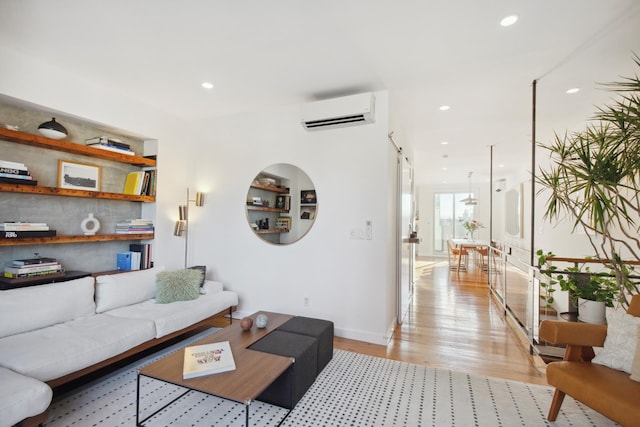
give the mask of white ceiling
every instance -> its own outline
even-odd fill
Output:
[[[595,85],[637,73],[632,52],[640,53],[640,0],[328,0],[315,2],[296,0],[190,0],[181,2],[173,0],[0,0],[0,45],[44,61],[187,120],[219,116],[359,92],[386,89],[390,91],[391,125],[397,144],[413,147],[417,182],[467,184],[467,172],[474,171],[474,180],[487,181],[489,169],[489,145],[494,145],[496,177],[512,173],[514,169],[530,169],[532,80],[538,79],[538,141],[549,141],[553,132],[579,127],[609,96]],[[500,18],[515,13],[521,18],[513,27],[499,27]],[[202,81],[211,81],[216,87],[209,92],[200,87]],[[570,87],[581,87],[581,92],[571,96],[563,92]],[[444,104],[452,106],[446,113],[437,108]]]

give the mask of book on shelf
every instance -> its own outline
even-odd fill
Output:
[[[30,175],[27,169],[20,169],[1,166],[0,167],[0,173],[4,174],[8,174],[8,177],[12,177],[16,175],[21,176],[30,176]]]
[[[141,244],[130,244],[129,248],[131,252],[136,252],[140,254],[140,269],[146,269],[151,268],[151,244],[145,243]]]
[[[129,271],[130,270],[140,270],[140,253],[128,251],[129,252],[122,252],[117,254],[117,270]]]
[[[101,136],[92,138],[85,140],[85,144],[88,145],[105,144],[126,149],[130,149],[130,144],[124,143],[119,140],[114,138],[110,138],[106,136]]]
[[[10,168],[15,169],[24,170],[26,171],[28,169],[25,164],[21,163],[4,160],[0,160],[0,167]]]
[[[22,266],[31,265],[46,264],[57,263],[57,259],[53,258],[45,257],[38,257],[34,258],[24,259],[13,260],[9,263],[14,266]]]
[[[37,180],[29,180],[16,178],[12,178],[0,177],[0,183],[11,184],[26,185],[35,186],[39,185]]]
[[[0,231],[45,231],[49,230],[49,226],[45,223],[18,222],[4,222],[0,224]]]
[[[64,268],[58,268],[60,269],[42,271],[38,272],[18,273],[20,274],[12,273],[5,270],[3,274],[5,278],[13,279],[24,278],[41,278],[45,276],[50,276],[54,274],[64,273]]]
[[[0,171],[0,178],[8,178],[22,180],[27,180],[25,181],[33,180],[33,178],[31,175],[27,175],[8,173]]]
[[[66,272],[61,272],[59,273],[48,274],[43,276],[26,277],[18,278],[9,278],[1,277],[3,283],[14,285],[32,282],[44,279],[52,279],[61,278],[66,276]]]
[[[189,346],[184,349],[183,379],[187,379],[235,370],[236,367],[229,341],[216,342],[218,343]]]
[[[127,149],[116,146],[109,144],[97,144],[95,145],[91,145],[91,147],[104,150],[107,151],[115,152],[127,155],[135,155],[135,152],[130,149]]]
[[[19,231],[0,231],[0,239],[15,239],[30,238],[47,237],[51,237],[56,236],[57,233],[56,230],[23,230]]]
[[[150,234],[154,233],[154,226],[152,220],[142,219],[132,219],[116,224],[115,230],[116,234]]]
[[[47,272],[45,273],[56,272],[63,269],[60,263],[53,263],[51,264],[40,264],[28,266],[24,266],[18,267],[10,265],[6,266],[4,270],[5,277],[9,277],[11,276],[6,276],[7,272],[13,275],[18,275],[32,273],[40,273]]]
[[[140,195],[142,189],[145,173],[145,171],[134,171],[128,173],[125,180],[124,190],[123,193],[133,195]]]

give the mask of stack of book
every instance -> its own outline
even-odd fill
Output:
[[[33,180],[33,178],[30,174],[25,164],[3,160],[0,160],[0,182],[14,184],[33,185],[37,185],[37,180]]]
[[[44,237],[56,236],[56,230],[50,230],[49,226],[45,223],[23,222],[2,222],[0,225],[0,239],[21,238]]]
[[[132,219],[116,224],[115,234],[154,234],[154,226],[152,220],[144,219]]]
[[[135,171],[127,174],[125,182],[124,191],[123,189],[124,194],[139,195],[155,196],[156,192],[156,169],[151,170]]]
[[[59,262],[54,258],[37,257],[37,258],[14,260],[5,265],[3,277],[10,279],[14,279],[17,281],[25,281],[30,279],[49,278],[60,277],[64,276],[64,270]]]
[[[117,139],[105,136],[97,137],[85,140],[85,144],[94,148],[96,148],[128,155],[135,155],[135,152],[131,148],[129,144],[125,143]]]

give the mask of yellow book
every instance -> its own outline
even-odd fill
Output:
[[[136,172],[131,172],[127,174],[126,180],[124,188],[124,194],[139,195],[139,190],[141,187],[141,182],[144,172],[140,171],[134,171]]]

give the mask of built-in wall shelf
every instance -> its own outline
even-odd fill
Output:
[[[155,196],[132,195],[128,194],[81,190],[51,187],[27,185],[16,184],[0,183],[0,192],[26,193],[42,195],[62,196],[116,200],[136,202],[155,202]]]
[[[286,233],[290,231],[287,229],[259,229],[253,231],[257,234],[269,234]]]
[[[84,235],[64,235],[45,237],[17,238],[0,239],[0,246],[14,246],[37,245],[62,244],[75,243],[101,242],[108,241],[124,241],[147,240],[155,238],[153,233],[141,233],[137,234],[106,234]]]
[[[0,140],[10,141],[11,142],[69,153],[76,154],[113,161],[139,166],[156,167],[156,160],[139,156],[117,153],[63,140],[57,140],[33,134],[8,129],[4,128],[0,128]]]
[[[253,211],[273,212],[284,213],[289,213],[289,210],[277,208],[261,206],[257,205],[247,205],[247,209]]]
[[[263,185],[255,183],[252,183],[250,187],[255,189],[259,189],[274,192],[274,193],[289,194],[289,190],[283,188],[271,186]]]

